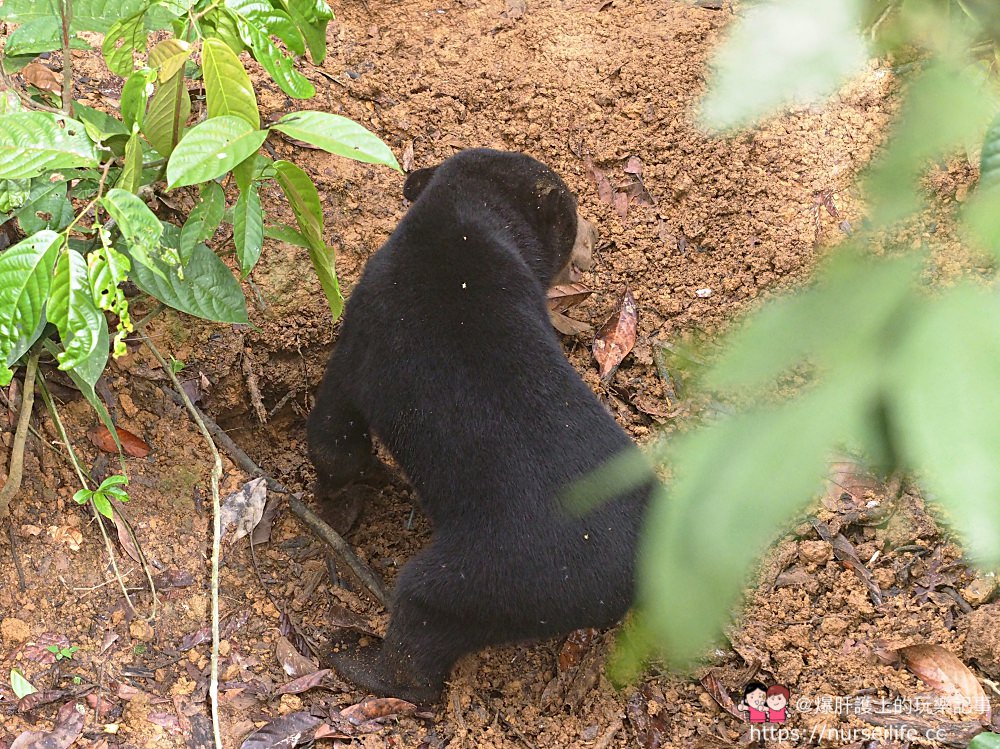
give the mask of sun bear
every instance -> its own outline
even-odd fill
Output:
[[[308,444],[322,493],[327,496],[377,467],[371,436],[384,445],[411,484],[433,527],[431,543],[402,566],[393,592],[388,630],[381,646],[343,646],[329,657],[336,671],[365,690],[425,704],[437,700],[454,662],[463,654],[495,644],[560,635],[582,627],[607,627],[620,619],[633,602],[636,547],[652,482],[624,492],[584,512],[566,505],[566,488],[634,444],[566,359],[549,319],[545,292],[552,283],[574,278],[580,236],[593,243],[593,232],[578,218],[576,200],[559,175],[528,155],[481,149],[461,151],[436,167],[414,171],[405,181],[404,196],[413,203],[389,239],[370,259],[347,304],[343,324],[308,422]]]

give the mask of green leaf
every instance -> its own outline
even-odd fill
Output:
[[[25,235],[32,235],[44,229],[60,231],[66,228],[73,219],[74,213],[67,196],[68,182],[64,176],[58,173],[51,173],[48,178],[42,177],[33,179],[28,201],[14,213],[21,228]]]
[[[157,76],[159,80],[165,82],[183,71],[184,66],[191,54],[191,45],[181,39],[171,38],[158,43],[150,52],[148,62],[149,66],[157,70]]]
[[[96,31],[104,33],[119,19],[133,16],[145,6],[147,0],[73,0],[71,28],[75,31]],[[37,19],[50,18],[61,18],[61,3],[57,0],[6,0],[0,7],[0,17],[19,24],[27,23]]]
[[[134,69],[134,51],[145,48],[147,39],[142,14],[115,21],[109,29],[102,44],[102,53],[109,69],[118,76],[126,77],[131,74]]]
[[[133,279],[141,289],[168,305],[183,312],[206,319],[221,322],[248,323],[243,290],[228,267],[205,244],[199,244],[194,247],[190,258],[184,267],[184,279],[179,279],[177,273],[165,265],[161,265],[161,274],[156,274],[141,265],[133,268]]]
[[[974,737],[968,746],[968,749],[1000,749],[1000,734],[985,732]]]
[[[26,696],[37,692],[38,690],[23,676],[19,670],[15,669],[11,669],[10,674],[10,685],[15,697],[20,700]]]
[[[302,233],[285,224],[278,224],[276,225],[267,225],[264,229],[264,236],[268,238],[273,239],[306,249],[310,248],[310,243]]]
[[[979,189],[983,189],[1000,183],[1000,115],[991,124],[988,129],[983,142],[980,165],[980,172]]]
[[[216,179],[256,152],[267,137],[266,131],[256,129],[244,119],[231,115],[223,115],[206,120],[188,131],[170,157],[167,167],[168,187],[173,188]]]
[[[231,115],[243,118],[255,129],[260,128],[260,116],[253,86],[245,69],[239,59],[225,43],[217,39],[207,39],[204,43],[202,53],[202,66],[205,83],[206,97],[209,118],[225,115]]]
[[[15,91],[9,89],[0,92],[0,115],[16,112],[24,111],[25,109]]]
[[[4,56],[36,55],[62,48],[62,28],[61,19],[57,16],[36,19],[22,25],[10,33],[4,47]],[[90,45],[73,34],[70,39],[70,48],[75,49],[90,49]]]
[[[925,307],[912,332],[903,343],[894,369],[895,379],[888,389],[891,423],[910,465],[925,470],[925,482],[937,496],[938,502],[950,511],[951,521],[961,533],[974,559],[986,567],[1000,566],[1000,462],[996,458],[996,445],[1000,444],[1000,319],[1000,298],[993,292],[969,284],[954,287]]]
[[[69,370],[91,359],[90,364],[100,361],[100,371],[104,367],[108,354],[107,347],[99,351],[101,327],[107,332],[106,320],[95,305],[88,278],[86,261],[80,253],[67,249],[62,252],[57,262],[46,312],[49,319],[58,328],[64,351],[58,358],[60,369]]]
[[[242,0],[227,0],[227,8],[236,17],[236,26],[241,39],[250,49],[254,57],[287,95],[297,98],[309,98],[315,95],[315,88],[304,76],[295,69],[292,59],[283,53],[269,38],[269,30],[252,18],[240,13],[240,7],[248,4]],[[260,7],[260,3],[249,3],[256,8]]]
[[[13,179],[37,176],[45,171],[83,166],[95,166],[98,162],[98,155],[81,122],[46,112],[28,111],[11,113],[0,116],[0,178]]]
[[[30,195],[32,181],[27,179],[20,180],[0,180],[0,213],[6,214],[13,210],[22,206],[28,199]]]
[[[664,487],[655,495],[644,532],[639,564],[640,606],[652,635],[672,664],[685,666],[703,654],[719,633],[746,580],[748,569],[793,515],[821,488],[828,457],[837,444],[859,430],[874,401],[873,376],[863,376],[828,382],[796,400],[771,410],[761,410],[723,421],[676,439],[671,449],[675,475],[669,490]]]
[[[225,209],[225,197],[222,187],[217,183],[213,181],[203,184],[201,191],[201,200],[190,213],[180,232],[179,251],[182,263],[186,262],[196,244],[207,240],[214,234],[222,219]]]
[[[325,2],[312,0],[284,0],[283,4],[286,10],[301,32],[309,49],[310,56],[314,65],[322,65],[326,55],[326,32],[327,26],[332,17],[332,13]]]
[[[112,188],[101,200],[103,206],[116,222],[128,246],[130,255],[136,260],[154,273],[161,273],[158,250],[163,230],[162,224],[143,201],[131,192],[118,188]]]
[[[128,301],[120,285],[127,280],[131,265],[129,258],[102,241],[102,246],[94,250],[87,255],[88,278],[94,301],[98,308],[116,315],[118,322],[113,347],[115,358],[126,354],[124,339],[125,335],[133,330],[129,310]],[[102,234],[102,238],[106,241],[107,237]]]
[[[202,20],[202,29],[207,37],[219,39],[227,45],[234,54],[240,54],[246,47],[240,37],[235,16],[224,8],[217,8],[208,13]]]
[[[144,123],[147,102],[155,89],[156,72],[149,68],[140,68],[130,75],[123,86],[121,100],[121,111],[124,125],[127,132],[131,133],[133,125],[137,123],[141,130]]]
[[[307,110],[287,114],[270,127],[292,137],[307,142],[331,153],[363,162],[386,165],[401,172],[399,164],[387,145],[375,135],[359,124],[345,117],[323,112]]]
[[[861,70],[868,56],[865,45],[859,33],[860,0],[844,0],[818,3],[813,0],[771,0],[749,6],[733,26],[730,36],[712,60],[714,75],[702,105],[702,118],[711,128],[726,129],[748,124],[792,102],[807,103],[818,101],[832,93],[851,75]]]
[[[918,178],[931,160],[943,157],[963,147],[965,143],[978,140],[991,118],[996,99],[973,72],[964,67],[952,67],[942,63],[929,63],[908,88],[897,122],[887,137],[887,147],[871,169],[865,181],[865,190],[870,199],[872,220],[875,225],[887,225],[902,219],[919,209],[923,201],[923,189],[918,184]]]
[[[251,183],[248,189],[241,192],[234,209],[233,219],[234,239],[243,277],[248,275],[256,264],[261,254],[264,235],[262,206],[256,183]]]
[[[106,142],[116,139],[127,139],[131,133],[122,122],[100,110],[92,108],[78,102],[74,102],[74,115],[83,123],[89,137],[97,143]]]
[[[138,193],[142,183],[143,157],[142,145],[138,131],[128,139],[125,149],[123,168],[115,186],[130,193]]]
[[[43,311],[50,294],[53,270],[59,250],[63,242],[63,236],[50,230],[45,230],[23,240],[0,254],[0,385],[9,385],[11,373],[7,367],[12,364],[31,346],[41,333],[44,323]]]

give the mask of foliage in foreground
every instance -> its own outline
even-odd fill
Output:
[[[1000,566],[1000,302],[994,279],[968,279],[947,289],[930,290],[919,280],[931,248],[872,251],[926,206],[920,180],[930,163],[982,147],[980,186],[958,216],[971,246],[1000,258],[1000,97],[995,86],[1000,14],[991,4],[947,1],[773,0],[749,6],[720,52],[702,114],[708,127],[725,130],[750,123],[792,101],[816,101],[834,92],[847,76],[862,71],[870,46],[899,63],[902,103],[884,150],[868,170],[861,185],[869,205],[868,228],[831,255],[809,287],[766,305],[723,342],[722,354],[704,376],[703,385],[720,396],[755,405],[675,439],[663,449],[676,479],[655,500],[640,561],[640,612],[619,655],[618,676],[629,677],[656,650],[675,666],[691,664],[718,638],[756,558],[820,489],[829,458],[846,447],[886,474],[912,470],[960,534],[973,560],[986,567]],[[774,383],[792,371],[808,380],[795,397],[776,399]]]
[[[12,221],[23,239],[0,254],[0,386],[9,383],[18,364],[43,346],[73,379],[114,435],[115,431],[94,389],[112,350],[116,357],[125,353],[124,337],[134,329],[123,284],[128,281],[171,308],[216,322],[247,323],[246,303],[240,280],[206,243],[223,223],[230,224],[241,278],[248,277],[260,257],[265,235],[302,247],[308,254],[336,319],[343,304],[334,267],[334,252],[326,243],[319,195],[309,176],[292,162],[265,157],[260,151],[271,132],[279,132],[344,157],[400,169],[387,145],[350,119],[319,111],[295,111],[262,128],[255,91],[239,55],[246,50],[289,96],[302,99],[315,94],[312,84],[296,68],[295,57],[308,54],[315,65],[326,55],[326,28],[333,14],[323,0],[125,0],[6,0],[0,4],[0,20],[17,25],[6,39],[0,63],[0,223]],[[107,113],[68,98],[85,85],[73,77],[71,49],[90,48],[79,32],[103,33],[102,56],[110,72],[124,79],[118,106]],[[152,193],[196,185],[201,199],[180,226],[159,219],[145,202]],[[298,227],[265,225],[261,186],[272,179],[280,186],[292,209]],[[109,496],[126,500],[121,482],[90,489],[85,486],[76,497],[110,516]],[[35,60],[39,54],[61,50],[63,81]],[[199,77],[203,83],[204,102],[194,123],[189,83]],[[223,184],[230,174],[239,194],[234,204],[227,205]],[[13,84],[17,70],[25,85]],[[112,339],[107,317],[116,324]]]

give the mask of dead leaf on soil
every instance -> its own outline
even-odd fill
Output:
[[[877,606],[881,606],[883,602],[882,593],[870,570],[861,561],[853,545],[844,535],[839,533],[834,535],[826,524],[818,520],[814,520],[812,524],[821,538],[831,544],[836,558],[859,577],[865,585],[873,602]]]
[[[401,161],[401,167],[407,174],[413,170],[414,162],[414,141],[411,139],[407,144],[402,154]]]
[[[150,453],[150,446],[138,436],[124,428],[119,426],[116,430],[124,452],[131,457],[145,458]],[[118,449],[110,432],[104,424],[93,426],[88,432],[88,437],[94,445],[105,452],[116,453]]]
[[[273,749],[277,747],[284,749],[290,749],[301,744],[311,743],[316,727],[322,723],[321,719],[306,712],[302,711],[289,714],[276,719],[249,735],[240,746],[240,749]]]
[[[651,684],[643,684],[638,691],[629,698],[627,704],[627,716],[635,732],[638,744],[645,749],[657,749],[665,745],[665,739],[667,728],[667,722],[664,717],[671,714],[663,696],[658,687]]]
[[[613,203],[615,210],[619,217],[623,219],[627,217],[629,204],[629,197],[627,193],[623,192],[615,192],[613,198]]]
[[[514,20],[523,17],[526,11],[526,4],[525,0],[506,0],[506,9],[501,15],[509,19]]]
[[[830,463],[826,490],[822,500],[823,506],[832,511],[843,511],[845,502],[851,502],[858,506],[863,505],[870,493],[877,493],[881,486],[881,482],[856,461],[848,460],[840,460]]]
[[[547,292],[547,297],[549,309],[555,312],[563,312],[581,303],[591,295],[593,291],[582,284],[576,283],[570,283],[568,284],[561,284],[551,287]]]
[[[605,203],[611,204],[614,199],[614,190],[609,180],[604,172],[593,164],[589,156],[585,158],[584,163],[596,185],[599,199]]]
[[[573,336],[591,331],[592,327],[587,323],[573,319],[561,313],[549,310],[550,324],[560,333],[564,335]]]
[[[70,640],[64,635],[59,633],[47,632],[37,637],[35,641],[25,646],[22,652],[23,657],[32,662],[43,664],[53,664],[56,660],[55,654],[48,648],[53,645],[57,650],[70,647]]]
[[[591,628],[576,630],[570,633],[560,650],[558,658],[558,665],[562,672],[578,665],[593,646],[599,635],[598,630]]]
[[[637,322],[637,306],[631,291],[627,286],[616,311],[598,332],[593,345],[593,354],[599,366],[599,375],[605,382],[609,381],[626,355],[631,351],[636,342]]]
[[[122,503],[115,499],[108,497],[109,501],[115,509],[111,516],[117,532],[119,542],[124,552],[134,561],[141,564],[142,560],[142,556],[136,547],[132,535],[129,531],[129,527],[121,513]]]
[[[982,725],[976,721],[942,721],[932,722],[905,715],[887,715],[875,713],[859,713],[856,717],[870,724],[890,729],[897,735],[934,736],[934,744],[964,749],[976,735],[982,732]]]
[[[339,710],[341,717],[346,718],[351,724],[356,726],[369,721],[384,719],[390,717],[409,714],[415,711],[417,707],[415,704],[396,698],[367,698],[356,704]]]
[[[30,84],[41,90],[45,90],[58,95],[62,94],[62,76],[43,65],[37,62],[31,62],[22,71],[22,75],[25,81]]]
[[[744,714],[737,707],[728,691],[720,681],[710,672],[702,677],[700,681],[702,685],[719,706],[721,707],[728,713],[742,722],[745,718]]]
[[[319,668],[308,658],[301,654],[286,637],[280,636],[276,643],[275,654],[285,673],[289,676],[296,678],[313,673]]]
[[[84,726],[85,706],[74,701],[64,704],[59,711],[52,732],[42,732],[30,731],[23,733],[14,740],[10,749],[66,749],[74,743],[81,734]]]
[[[970,669],[954,654],[940,645],[927,644],[902,647],[898,652],[907,668],[927,685],[950,700],[956,712],[969,712],[977,714],[984,725],[991,721],[991,706],[982,686]]]
[[[72,551],[79,551],[83,542],[83,538],[82,534],[78,529],[62,526],[50,526],[48,529],[48,534],[56,543],[63,544]]]
[[[338,603],[331,601],[324,613],[324,620],[328,626],[333,627],[351,630],[365,635],[378,636],[377,634],[363,617]]]
[[[331,669],[322,669],[293,680],[279,687],[275,692],[276,695],[291,694],[298,694],[321,685],[332,672]]]
[[[252,480],[244,484],[239,491],[232,493],[223,500],[221,510],[221,522],[223,530],[223,542],[232,545],[251,532],[261,520],[267,497],[267,486],[265,478],[261,477]]]
[[[281,496],[276,494],[268,497],[263,510],[260,520],[254,528],[251,536],[251,540],[254,545],[257,545],[269,542],[273,521],[281,504]],[[301,499],[302,492],[293,494],[297,499]]]
[[[624,168],[625,173],[641,176],[643,167],[641,159],[636,156],[630,156]]]
[[[59,700],[67,695],[67,690],[46,690],[34,692],[19,699],[17,705],[18,711],[23,713],[28,712],[42,705],[48,704]]]

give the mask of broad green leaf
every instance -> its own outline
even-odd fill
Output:
[[[335,253],[332,247],[327,245],[323,237],[323,215],[318,193],[312,181],[302,169],[289,162],[280,160],[274,162],[276,177],[291,206],[302,234],[308,242],[308,251],[316,273],[329,303],[334,321],[340,316],[344,304],[335,270]]]
[[[10,113],[24,111],[24,107],[15,91],[9,90],[0,91],[0,115],[4,115]]]
[[[219,8],[211,11],[204,18],[201,25],[206,37],[217,38],[226,44],[234,54],[240,54],[246,47],[239,35],[236,18],[234,14],[224,8]]]
[[[131,133],[133,125],[137,123],[141,130],[144,123],[147,102],[155,89],[156,71],[145,67],[137,70],[129,76],[122,89],[121,104],[121,113],[127,132]]]
[[[285,224],[278,224],[264,226],[264,236],[268,238],[273,239],[306,249],[310,248],[310,243],[302,233]]]
[[[81,122],[47,112],[25,111],[11,113],[0,116],[0,179],[16,179],[36,176],[49,170],[98,165],[98,156],[95,146],[87,136]]]
[[[225,196],[222,188],[218,183],[211,181],[202,185],[200,202],[193,208],[180,232],[179,251],[182,263],[186,263],[195,245],[208,240],[215,232],[222,220],[225,209]]]
[[[930,160],[946,156],[979,138],[992,116],[995,98],[976,75],[967,68],[950,67],[942,63],[929,63],[908,88],[898,119],[887,138],[887,147],[868,173],[865,186],[870,200],[872,220],[875,225],[886,225],[897,221],[919,209],[924,199],[917,181]]]
[[[11,669],[10,674],[10,683],[11,689],[17,699],[19,700],[38,691],[21,673],[18,669]]]
[[[261,254],[264,235],[262,206],[256,183],[251,183],[248,189],[241,192],[234,209],[233,217],[234,239],[243,277],[248,275],[256,264]]]
[[[163,230],[162,224],[143,201],[133,193],[117,188],[112,188],[101,200],[103,206],[116,222],[127,245],[132,258],[148,268],[154,273],[161,273],[158,250]]]
[[[150,52],[148,60],[149,66],[157,70],[157,76],[160,81],[167,81],[182,71],[191,53],[191,45],[181,39],[171,38],[163,41],[156,45]]]
[[[269,6],[253,10],[247,17],[250,22],[265,30],[272,36],[277,36],[294,55],[305,55],[306,47],[302,35],[289,15],[283,11]]]
[[[260,117],[254,89],[247,73],[239,59],[223,41],[216,39],[207,39],[204,43],[202,53],[202,66],[205,85],[208,117],[213,118],[222,115],[232,115],[243,118],[255,129],[260,128]]]
[[[267,137],[266,131],[256,129],[244,119],[231,115],[221,115],[204,121],[189,130],[171,155],[167,167],[168,187],[173,188],[216,179],[256,152]]]
[[[5,180],[0,180],[0,213],[5,214],[21,206],[28,200],[30,193],[32,181],[27,179],[15,180]]]
[[[133,270],[132,278],[143,290],[171,307],[195,316],[220,322],[248,323],[243,290],[230,269],[205,244],[199,244],[194,247],[190,258],[184,268],[184,278],[180,279],[175,271],[162,264],[160,274],[155,274],[143,266],[136,266]]]
[[[117,187],[131,193],[137,193],[142,184],[143,156],[142,145],[138,131],[128,139],[126,144],[122,171],[116,184]]]
[[[783,296],[767,304],[726,340],[721,357],[705,376],[705,385],[710,388],[760,387],[771,383],[775,377],[803,364],[814,365],[823,372],[848,364],[861,352],[887,344],[894,317],[911,299],[911,288],[919,266],[919,257],[908,256],[892,260],[873,260],[851,250],[839,252],[818,271],[815,285],[792,295]]]
[[[864,372],[858,377],[826,382],[796,400],[768,410],[763,409],[726,420],[677,438],[671,450],[675,474],[669,489],[661,488],[655,495],[644,532],[639,561],[640,605],[651,631],[670,663],[686,666],[705,651],[719,633],[746,580],[751,565],[781,531],[785,523],[821,488],[827,460],[837,445],[859,431],[872,408],[877,391],[870,386],[878,378]]]
[[[712,128],[725,129],[744,125],[776,111],[785,104],[816,102],[832,93],[851,75],[862,70],[868,55],[859,31],[860,0],[840,0],[836,2],[816,2],[812,0],[769,0],[749,6],[734,24],[730,35],[711,61],[714,73],[702,106],[702,119]]]
[[[184,126],[190,114],[191,108],[190,96],[184,83],[184,77],[180,73],[169,80],[160,84],[150,101],[149,109],[141,130],[152,146],[164,157],[169,157],[184,133]]]
[[[94,303],[88,278],[86,261],[80,253],[67,249],[61,253],[57,262],[49,299],[46,309],[47,317],[58,329],[64,351],[58,358],[60,369],[67,370],[75,368],[82,363],[99,359],[102,371],[108,355],[107,346],[102,350],[98,349],[101,328],[107,329],[106,320]]]
[[[64,175],[53,173],[46,177],[40,177],[33,180],[28,200],[15,213],[22,231],[29,236],[45,229],[60,231],[66,228],[73,219],[74,213],[67,196],[68,182]]]
[[[96,31],[104,33],[119,19],[133,16],[143,8],[149,0],[73,0],[71,29],[75,31]],[[0,17],[15,23],[22,24],[38,19],[61,17],[61,0],[5,0],[0,7]]]
[[[4,49],[4,56],[34,55],[62,48],[62,28],[61,19],[56,16],[36,19],[20,26],[9,34]],[[73,34],[70,39],[70,48],[75,49],[90,49],[90,45]]]
[[[63,241],[62,235],[50,230],[45,230],[23,240],[0,254],[0,387],[10,383],[11,373],[7,367],[23,354],[39,336],[44,323],[43,312],[51,290],[52,274],[58,253]]]
[[[985,732],[974,737],[968,746],[968,749],[1000,749],[1000,734]]]
[[[134,52],[145,48],[147,38],[142,14],[118,20],[112,25],[105,36],[102,46],[102,53],[109,69],[118,76],[126,77],[131,74],[134,68]]]
[[[326,55],[326,29],[329,22],[332,18],[332,12],[325,2],[312,0],[283,0],[284,7],[301,32],[309,49],[310,56],[314,64],[319,65],[323,63]]]
[[[315,95],[315,88],[305,77],[294,68],[293,60],[284,53],[270,40],[268,31],[253,20],[232,10],[235,15],[237,29],[241,39],[250,49],[254,57],[287,95],[297,98],[309,98]]]
[[[322,207],[316,187],[309,176],[299,166],[284,160],[278,160],[273,163],[277,179],[288,200],[300,229],[310,246],[325,246]]]
[[[89,137],[96,143],[103,143],[107,145],[122,143],[129,137],[129,131],[121,121],[101,111],[74,101],[74,114],[82,122]]]
[[[345,117],[323,112],[307,110],[287,114],[271,126],[274,129],[335,154],[367,163],[383,164],[401,172],[400,166],[388,146],[375,135],[359,124]]]
[[[133,330],[129,310],[128,301],[119,285],[127,280],[131,265],[130,259],[106,243],[87,255],[88,278],[95,303],[99,309],[112,312],[118,319],[113,348],[115,357],[123,356],[126,352],[124,340],[125,335]]]
[[[994,292],[969,284],[956,286],[926,305],[912,332],[901,345],[893,371],[895,378],[888,390],[891,425],[910,465],[924,470],[924,480],[950,514],[952,523],[961,533],[974,560],[988,567],[1000,567],[1000,464],[995,451],[1000,442],[1000,299]]]

